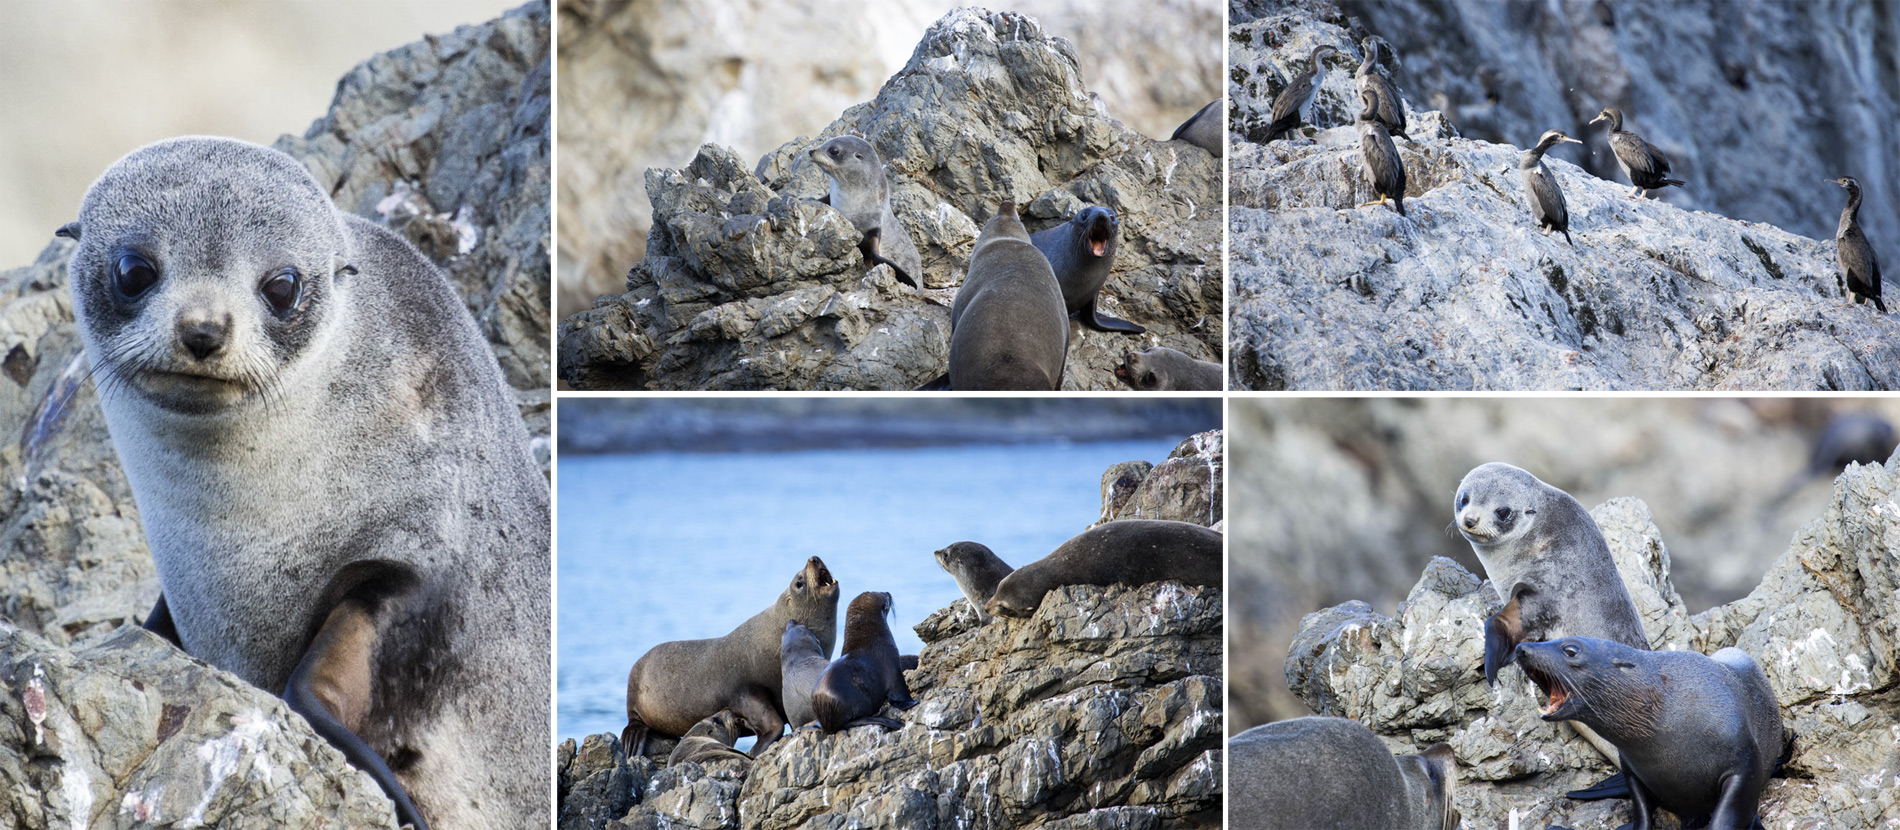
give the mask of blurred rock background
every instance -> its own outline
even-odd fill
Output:
[[[560,0],[558,11],[560,162],[557,314],[562,318],[587,308],[597,294],[624,292],[626,271],[643,258],[652,211],[642,178],[649,167],[683,167],[704,142],[728,145],[748,164],[794,137],[817,134],[849,106],[872,99],[884,81],[902,66],[929,25],[959,3],[948,0],[891,0],[867,5],[839,0],[713,0],[683,4],[666,0]],[[1197,110],[1222,94],[1222,9],[1218,0],[1174,0],[1105,4],[1078,0],[1028,0],[994,7],[1035,16],[1046,32],[1074,42],[1088,88],[1105,100],[1108,114],[1149,137],[1164,138]]]
[[[1449,528],[1452,498],[1464,473],[1489,460],[1509,462],[1570,493],[1587,509],[1619,496],[1645,502],[1672,556],[1674,581],[1692,615],[1749,593],[1799,529],[1825,514],[1836,468],[1809,475],[1810,455],[1830,421],[1840,414],[1867,413],[1900,424],[1900,401],[1888,399],[1382,399],[1235,400],[1231,408],[1230,578],[1232,583],[1229,681],[1232,685],[1230,734],[1267,721],[1311,713],[1287,688],[1282,665],[1302,615],[1350,600],[1365,600],[1381,613],[1392,614],[1433,556],[1448,556],[1479,575],[1482,571],[1467,542]]]

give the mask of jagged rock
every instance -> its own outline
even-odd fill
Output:
[[[214,826],[234,828],[329,827],[395,828],[394,810],[380,788],[274,696],[189,656],[142,629],[127,627],[74,649],[52,645],[31,632],[0,622],[0,782],[0,817],[19,827],[150,826]]]
[[[1111,467],[1103,476],[1103,516],[1095,525],[1118,519],[1153,519],[1190,522],[1224,530],[1224,495],[1222,491],[1224,448],[1224,431],[1214,430],[1195,435],[1181,442],[1160,465],[1151,465],[1143,461],[1126,462]]]
[[[1244,138],[1286,80],[1278,77],[1321,42],[1339,47],[1317,101],[1319,131],[1265,146],[1242,142],[1231,149],[1230,206],[1236,384],[1250,389],[1886,389],[1900,384],[1896,323],[1843,299],[1832,245],[1768,226],[1626,197],[1628,185],[1588,175],[1558,149],[1545,159],[1567,197],[1575,248],[1538,230],[1528,215],[1515,162],[1521,148],[1459,138],[1435,111],[1415,115],[1417,143],[1398,142],[1408,173],[1408,219],[1386,208],[1355,208],[1370,198],[1350,121],[1357,100],[1350,75],[1358,55],[1343,27],[1291,12],[1236,26],[1232,32],[1238,134]]]
[[[1137,338],[1073,326],[1064,389],[1118,389],[1111,371],[1128,345],[1166,344],[1200,359],[1218,359],[1222,345],[1218,160],[1194,147],[1151,140],[1113,121],[1087,92],[1068,41],[1046,35],[1033,18],[960,8],[933,24],[907,64],[871,101],[850,108],[819,135],[787,142],[749,169],[727,148],[707,144],[684,170],[650,170],[645,181],[656,221],[644,259],[628,274],[628,294],[605,298],[560,325],[561,378],[576,388],[730,389],[776,388],[904,389],[929,381],[947,366],[948,312],[981,225],[1003,200],[1016,200],[1031,232],[1058,224],[1087,204],[1108,205],[1121,219],[1116,270],[1102,293],[1104,311],[1148,326],[1150,334]],[[811,201],[827,192],[826,177],[813,165],[795,165],[801,154],[834,136],[861,133],[877,147],[891,179],[893,206],[923,255],[923,291],[897,283],[888,268],[867,271],[854,249],[857,235],[840,213]]]
[[[269,695],[122,626],[144,617],[158,596],[157,578],[132,499],[87,375],[66,282],[72,242],[55,239],[30,266],[0,272],[0,434],[19,437],[0,446],[0,619],[29,633],[8,634],[0,664],[82,666],[103,685],[83,687],[85,712],[144,713],[165,727],[134,735],[88,723],[83,738],[62,739],[85,753],[46,756],[0,724],[0,773],[20,800],[0,809],[27,826],[62,826],[88,798],[92,818],[150,812],[178,821],[198,806],[234,826],[389,826],[390,804],[370,780],[350,773],[340,756]],[[342,79],[330,111],[302,137],[284,136],[276,145],[309,166],[342,207],[401,230],[450,275],[486,333],[511,384],[544,466],[549,459],[548,320],[548,7],[530,3],[494,21],[430,38],[369,59]],[[41,422],[41,406],[63,380],[76,391],[56,421]],[[0,710],[20,705],[18,677],[9,675]],[[43,789],[63,782],[77,789],[41,802]],[[235,752],[215,758],[215,775],[192,752]],[[180,712],[160,721],[160,706]]]
[[[1900,783],[1890,774],[1900,757],[1900,710],[1892,696],[1900,650],[1890,599],[1900,587],[1900,513],[1891,506],[1900,489],[1900,468],[1852,466],[1837,481],[1828,514],[1801,531],[1755,592],[1740,600],[1686,619],[1669,581],[1669,555],[1642,501],[1619,498],[1593,509],[1654,647],[1710,653],[1731,644],[1748,652],[1762,665],[1776,691],[1786,725],[1799,733],[1785,779],[1776,779],[1764,793],[1760,815],[1769,826],[1874,826],[1900,802]],[[1452,743],[1461,770],[1456,804],[1468,824],[1540,826],[1553,821],[1584,830],[1614,827],[1629,819],[1629,801],[1581,802],[1555,797],[1567,789],[1588,785],[1614,770],[1568,727],[1538,719],[1539,695],[1518,670],[1505,669],[1495,690],[1487,689],[1482,676],[1483,618],[1501,605],[1491,587],[1447,558],[1433,561],[1395,618],[1378,614],[1363,603],[1348,603],[1308,615],[1286,661],[1287,682],[1316,712],[1359,718],[1398,751],[1411,752],[1442,739]]]

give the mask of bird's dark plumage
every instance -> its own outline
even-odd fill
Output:
[[[1574,246],[1574,242],[1568,233],[1568,219],[1567,208],[1563,194],[1555,179],[1542,161],[1546,152],[1560,143],[1583,143],[1557,130],[1550,130],[1543,134],[1536,146],[1520,155],[1518,166],[1525,189],[1526,200],[1534,219],[1547,233],[1552,230],[1564,233],[1567,242]]]
[[[1669,178],[1670,162],[1654,147],[1635,134],[1622,129],[1622,116],[1617,108],[1605,108],[1590,123],[1607,120],[1609,131],[1608,140],[1618,162],[1635,188],[1631,198],[1638,198],[1650,190],[1668,186],[1684,186],[1686,181]]]
[[[1374,114],[1390,135],[1403,137],[1408,139],[1406,115],[1399,95],[1392,82],[1377,70],[1378,50],[1382,42],[1379,38],[1369,37],[1364,41],[1362,62],[1356,76],[1358,88],[1362,96],[1368,92],[1372,93],[1376,102]]]
[[[1389,134],[1373,112],[1376,102],[1370,92],[1361,92],[1361,100],[1364,108],[1357,117],[1356,124],[1361,136],[1360,148],[1362,162],[1375,192],[1381,196],[1379,200],[1361,206],[1387,203],[1388,197],[1401,216],[1406,215],[1403,203],[1406,187],[1406,175],[1403,163]]]
[[[1873,249],[1859,226],[1857,216],[1862,199],[1862,192],[1858,181],[1851,176],[1829,181],[1848,189],[1848,202],[1841,215],[1836,237],[1838,257],[1849,293],[1857,305],[1871,299],[1882,314],[1887,313],[1881,298],[1881,282],[1878,262]]]
[[[1271,121],[1266,140],[1270,142],[1301,125],[1303,113],[1313,101],[1324,78],[1326,69],[1322,59],[1338,51],[1332,45],[1321,45],[1313,50],[1311,57],[1313,68],[1297,76],[1276,96],[1271,113]]]

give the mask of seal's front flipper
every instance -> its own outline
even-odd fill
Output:
[[[913,287],[921,288],[920,283],[902,267],[895,262],[881,255],[880,248],[881,229],[874,228],[864,234],[858,247],[866,263],[889,265],[899,280]]]
[[[1631,798],[1629,785],[1625,773],[1619,772],[1587,788],[1571,791],[1565,794],[1567,798],[1578,800],[1593,800],[1611,798]]]
[[[324,621],[290,678],[282,696],[291,709],[305,717],[316,732],[343,753],[351,765],[369,774],[394,802],[399,823],[410,824],[418,830],[427,830],[428,826],[384,759],[355,733],[370,711],[373,680],[372,668],[377,636],[374,612],[369,602],[352,596],[339,602]]]
[[[1529,591],[1520,586],[1512,592],[1511,600],[1501,609],[1487,620],[1485,628],[1485,648],[1484,671],[1488,685],[1495,685],[1497,671],[1515,659],[1515,649],[1523,637],[1523,628],[1519,613],[1521,595]]]
[[[951,389],[949,376],[947,372],[931,380],[922,385],[918,386],[915,391],[941,391]]]
[[[1145,333],[1145,327],[1131,322],[1100,313],[1098,307],[1099,295],[1091,297],[1087,306],[1079,312],[1078,317],[1086,326],[1100,331],[1139,334]]]
[[[162,591],[152,610],[141,625],[141,627],[165,639],[179,649],[184,648]]]

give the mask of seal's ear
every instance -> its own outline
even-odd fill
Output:
[[[354,275],[358,273],[357,268],[351,264],[340,254],[334,257],[332,271],[334,276],[339,276]]]
[[[81,238],[81,227],[78,221],[76,220],[58,227],[55,232],[55,236],[78,240]]]

